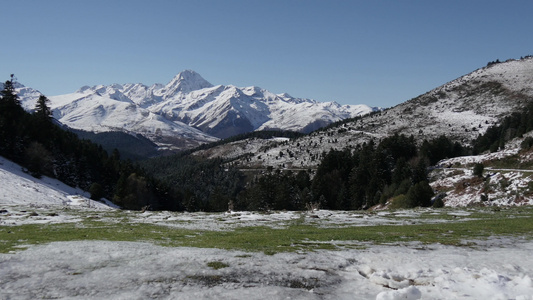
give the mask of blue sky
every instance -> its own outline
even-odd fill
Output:
[[[489,60],[514,58],[533,54],[532,17],[533,1],[339,1],[247,0],[243,1],[116,0],[112,1],[2,0],[2,16],[0,20],[3,36],[0,51],[0,76],[7,80],[13,72],[21,83],[39,90],[49,96],[73,92],[83,85],[122,83],[166,83],[182,70],[193,69],[213,84],[255,85],[276,93],[286,92],[295,97],[310,98],[320,101],[336,101],[342,104],[367,104],[372,106],[391,107],[486,65]]]

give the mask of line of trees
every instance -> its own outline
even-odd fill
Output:
[[[419,148],[413,136],[395,135],[385,138],[378,145],[372,141],[359,146],[354,151],[347,149],[342,151],[332,150],[325,154],[312,180],[308,172],[302,171],[296,174],[289,172],[272,172],[254,181],[238,199],[241,207],[256,209],[304,209],[317,206],[329,209],[341,209],[345,210],[364,209],[380,204],[392,203],[393,207],[405,207],[430,206],[433,193],[427,178],[428,167],[445,158],[466,154],[469,150],[443,136],[429,141],[424,141]]]
[[[301,171],[296,174],[289,172],[271,172],[251,182],[249,187],[238,197],[239,208],[256,209],[278,209],[299,210],[318,206],[323,208],[349,210],[365,209],[380,204],[392,203],[392,207],[405,207],[430,206],[433,192],[428,183],[427,174],[428,167],[445,158],[466,154],[469,150],[443,136],[429,141],[424,141],[419,148],[413,136],[396,135],[385,138],[378,145],[372,141],[359,146],[354,151],[347,149],[342,151],[332,150],[324,155],[312,181],[309,172]]]

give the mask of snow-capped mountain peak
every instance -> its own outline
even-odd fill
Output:
[[[167,98],[174,96],[180,92],[184,94],[189,93],[193,91],[198,90],[205,88],[213,87],[213,85],[206,80],[199,74],[194,71],[190,70],[186,70],[181,72],[172,79],[164,88],[158,92],[163,95]]]

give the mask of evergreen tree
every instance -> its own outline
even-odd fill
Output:
[[[37,142],[31,142],[29,146],[25,150],[25,164],[30,174],[39,179],[42,175],[53,176],[52,170],[52,166],[53,160],[52,156],[46,148],[41,144]]]
[[[37,101],[35,108],[35,114],[39,119],[43,120],[47,120],[47,121],[51,119],[52,112],[48,105],[50,101],[46,96],[42,95],[40,95]]]
[[[483,176],[484,166],[482,163],[476,163],[473,168],[473,175],[478,177],[482,177]]]
[[[409,207],[427,207],[431,206],[431,198],[433,197],[434,193],[432,189],[429,185],[427,181],[422,181],[417,183],[410,188],[406,195]]]
[[[17,162],[21,163],[23,152],[23,143],[22,145],[23,133],[27,122],[23,121],[25,112],[21,106],[20,101],[14,87],[14,75],[11,75],[11,80],[6,81],[4,84],[4,89],[0,91],[0,154]]]
[[[314,201],[318,202],[323,195],[326,202],[320,204],[322,207],[332,209],[342,209],[341,204],[348,202],[348,193],[345,192],[341,193],[341,191],[345,190],[350,178],[350,174],[354,165],[354,158],[349,150],[341,151],[332,150],[326,154],[318,168],[312,184],[312,191],[315,198]]]
[[[19,98],[15,91],[14,82],[14,74],[11,74],[11,79],[5,82],[3,90],[0,93],[2,108],[5,109],[10,109],[17,110],[22,107],[21,106]]]

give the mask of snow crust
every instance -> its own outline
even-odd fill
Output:
[[[0,294],[7,299],[64,298],[73,299],[432,299],[530,299],[533,292],[532,273],[533,261],[530,254],[533,249],[533,242],[522,242],[482,249],[458,248],[434,245],[421,249],[394,246],[373,246],[365,250],[337,251],[319,251],[308,253],[283,253],[271,255],[214,249],[168,248],[145,243],[129,242],[82,241],[78,242],[58,242],[30,248],[13,254],[0,254]],[[227,267],[216,270],[207,266],[208,262],[223,262]]]

